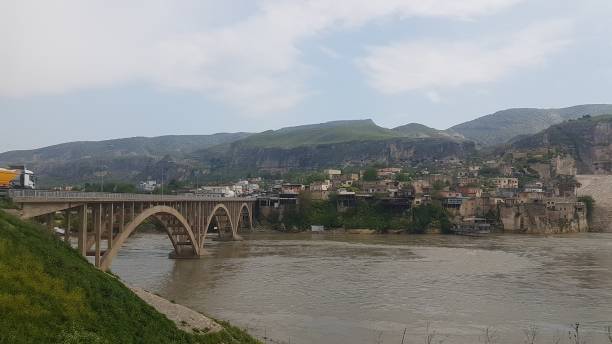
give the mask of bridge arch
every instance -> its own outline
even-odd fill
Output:
[[[200,245],[202,248],[203,242],[204,244],[204,239],[213,220],[214,220],[218,210],[223,210],[228,219],[231,229],[233,238],[237,237],[236,228],[234,225],[234,221],[232,217],[232,213],[225,204],[221,203],[215,206],[212,210],[210,214],[207,219],[205,228],[204,237],[201,241]],[[219,231],[221,230],[219,227]]]
[[[248,214],[249,224],[248,222],[249,228],[252,228],[253,224],[253,216],[251,207],[245,202],[243,203],[242,203],[239,209],[237,222],[236,225],[236,230],[238,230],[243,220],[243,216],[242,215],[245,208]]]
[[[155,206],[144,210],[129,223],[125,227],[124,231],[118,234],[113,240],[112,247],[106,251],[102,257],[100,265],[100,269],[104,271],[108,270],[114,258],[115,258],[123,244],[136,229],[141,224],[147,219],[153,216],[158,217],[160,215],[170,215],[180,222],[187,234],[195,255],[199,254],[199,246],[197,243],[196,238],[188,221],[178,210],[168,206]],[[164,222],[164,226],[172,242],[174,248],[177,250],[177,246],[167,225]]]

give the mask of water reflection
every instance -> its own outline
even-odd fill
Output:
[[[208,256],[199,260],[167,260],[171,246],[164,235],[140,234],[130,240],[113,265],[113,270],[129,283],[151,290],[195,309],[255,330],[258,334],[293,343],[373,343],[380,341],[398,344],[405,328],[410,337],[422,337],[428,323],[446,343],[477,343],[484,327],[494,327],[502,343],[523,343],[523,329],[533,323],[540,328],[541,336],[550,338],[558,330],[566,337],[568,325],[579,320],[590,333],[590,343],[605,343],[603,335],[596,333],[612,320],[612,234],[587,234],[567,236],[495,236],[477,239],[453,236],[378,236],[299,234],[249,234],[245,242],[212,242],[207,245]]]

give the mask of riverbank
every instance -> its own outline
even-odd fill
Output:
[[[178,328],[186,332],[193,333],[216,333],[223,330],[223,326],[219,324],[215,321],[187,307],[172,302],[158,295],[152,293],[141,288],[131,287],[130,289],[140,298],[161,313],[174,322]]]
[[[228,343],[260,343],[245,332],[224,322],[212,324],[209,319],[196,316],[195,312],[178,305],[172,306],[153,296],[131,291],[118,278],[97,269],[71,248],[38,225],[23,221],[0,210],[0,315],[0,343],[172,343],[205,344]],[[172,320],[180,322],[178,327]],[[145,302],[137,294],[150,302]],[[164,315],[156,309],[164,310]]]

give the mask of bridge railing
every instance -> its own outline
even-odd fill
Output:
[[[52,201],[63,200],[85,200],[90,201],[94,200],[105,201],[148,201],[153,202],[176,201],[256,201],[255,197],[212,197],[205,195],[192,194],[170,195],[134,194],[130,193],[116,193],[94,192],[62,191],[30,190],[10,190],[8,194],[10,198],[18,200]]]

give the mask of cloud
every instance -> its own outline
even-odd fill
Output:
[[[442,98],[438,92],[434,91],[430,91],[426,92],[426,94],[427,98],[433,103],[440,103],[442,100]]]
[[[543,64],[552,56],[570,44],[572,27],[571,22],[560,20],[533,24],[503,40],[492,39],[476,41],[408,41],[370,48],[368,55],[357,62],[367,77],[371,86],[383,93],[392,94],[421,90],[429,92],[433,89],[449,88],[472,84],[484,84],[498,80],[517,70]]]
[[[58,94],[88,88],[107,87],[130,82],[145,82],[164,88],[198,92],[240,109],[244,112],[257,114],[288,109],[294,106],[311,92],[305,87],[311,68],[302,60],[299,45],[302,41],[331,31],[352,29],[383,18],[436,17],[464,19],[490,14],[516,4],[523,0],[389,0],[385,1],[347,0],[328,1],[324,0],[296,1],[272,0],[255,2],[252,9],[235,17],[231,15],[245,7],[244,3],[227,2],[220,6],[217,0],[204,2],[192,1],[136,0],[116,3],[112,6],[106,1],[85,1],[73,0],[41,1],[22,0],[0,3],[0,41],[6,42],[0,49],[0,96],[25,97],[38,94]],[[374,50],[374,55],[389,55],[393,52]],[[375,68],[371,68],[373,74],[380,74]]]
[[[319,49],[324,55],[331,59],[337,60],[338,59],[342,58],[342,55],[333,49],[330,48],[326,46],[320,46]]]

